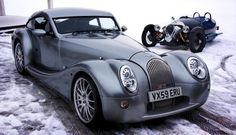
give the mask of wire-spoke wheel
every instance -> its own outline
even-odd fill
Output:
[[[73,98],[74,96],[74,103],[76,111],[81,121],[86,124],[94,124],[98,118],[100,114],[100,100],[99,95],[97,91],[96,87],[94,83],[89,77],[85,76],[79,76],[75,82],[74,87]]]
[[[24,55],[22,46],[20,42],[16,43],[16,45],[14,51],[15,63],[17,71],[21,74],[26,74],[26,72],[24,62]]]

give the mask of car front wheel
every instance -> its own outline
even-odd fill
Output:
[[[24,54],[22,44],[19,42],[17,42],[15,47],[14,50],[15,63],[17,71],[21,74],[25,74],[27,73],[25,67]]]
[[[202,52],[202,51],[204,48],[206,43],[206,39],[205,34],[203,29],[199,27],[196,27],[192,29],[189,36],[189,45],[190,49],[193,53]]]
[[[77,114],[78,115],[80,120],[85,124],[93,126],[96,126],[96,124],[101,118],[101,108],[100,97],[98,93],[97,89],[93,81],[90,77],[83,75],[78,77],[77,78],[74,84],[74,89],[73,94],[74,100],[74,104]]]

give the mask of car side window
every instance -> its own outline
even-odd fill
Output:
[[[38,18],[34,18],[29,21],[26,26],[28,27],[26,28],[35,29],[45,29],[45,28],[47,21],[44,17],[36,17]]]
[[[51,26],[48,20],[47,21],[45,17],[36,17],[38,18],[34,18],[29,21],[26,26],[28,27],[26,28],[35,29],[41,29],[45,30],[47,34],[52,35],[53,35],[53,31]]]
[[[100,24],[101,22],[101,27],[104,29],[118,29],[115,24],[113,20],[110,18],[99,18]]]
[[[31,19],[26,25],[27,28],[34,29],[34,24],[33,26],[34,22],[33,24],[34,20],[35,19]]]
[[[89,25],[95,26],[99,26],[97,18],[95,18],[89,21]]]
[[[35,18],[34,25],[35,29],[41,29],[45,30],[45,28],[47,21],[44,17],[37,17],[39,18]]]

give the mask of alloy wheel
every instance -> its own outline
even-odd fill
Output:
[[[24,57],[23,50],[20,43],[17,43],[16,47],[15,45],[15,57],[16,67],[19,72],[23,72],[24,70]]]
[[[82,77],[79,77],[75,83],[74,88],[74,102],[77,113],[80,119],[85,123],[89,123],[94,119],[95,115],[96,108],[95,107],[95,99],[93,91],[91,85],[89,81]]]

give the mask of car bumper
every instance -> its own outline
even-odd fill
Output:
[[[143,93],[136,96],[128,97],[116,98],[106,97],[102,97],[103,114],[105,119],[109,121],[117,122],[122,123],[131,123],[143,121],[158,118],[164,117],[172,115],[190,110],[198,107],[205,103],[208,97],[210,89],[210,83],[205,83],[203,84],[176,84],[176,86],[178,86],[182,87],[182,91],[183,95],[182,96],[175,99],[175,103],[167,104],[169,105],[165,106],[162,105],[167,103],[166,102],[160,101],[158,103],[158,107],[155,102],[153,103],[149,103],[148,98],[148,94],[147,92],[143,92]],[[125,109],[121,107],[121,102],[122,102],[125,101],[129,103],[129,106]]]

